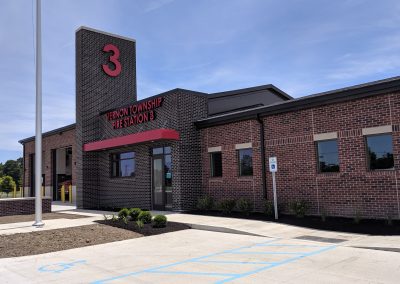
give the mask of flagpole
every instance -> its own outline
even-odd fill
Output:
[[[36,0],[36,114],[35,157],[35,222],[33,226],[41,227],[45,224],[42,221],[42,198],[41,194],[42,184],[42,78],[41,45],[41,0]]]

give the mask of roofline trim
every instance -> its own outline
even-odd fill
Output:
[[[136,42],[136,40],[132,38],[127,37],[115,34],[107,32],[92,28],[84,26],[80,26],[75,32],[77,33],[78,32],[81,30],[85,30],[101,34],[117,38],[133,42]]]
[[[55,129],[52,130],[44,133],[42,133],[42,137],[45,137],[53,135],[59,133],[75,129],[76,125],[76,123],[75,123]],[[34,141],[35,140],[35,136],[32,136],[27,138],[19,140],[18,143],[22,144],[23,145],[28,142]]]
[[[295,99],[289,95],[275,86],[271,84],[266,84],[268,85],[263,85],[252,87],[233,90],[221,92],[213,93],[209,94],[209,99],[213,99],[225,97],[230,96],[238,95],[265,90],[269,90],[273,92],[277,95],[287,100],[290,100]]]
[[[358,85],[326,92],[316,94],[289,101],[280,102],[270,105],[232,113],[204,119],[196,121],[195,124],[198,129],[239,121],[246,120],[257,115],[262,116],[267,116],[285,112],[300,110],[329,104],[354,100],[377,95],[386,94],[391,92],[400,90],[400,77],[394,77],[388,79],[376,81],[370,83]]]

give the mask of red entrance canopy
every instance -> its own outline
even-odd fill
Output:
[[[179,140],[179,134],[176,130],[170,129],[156,129],[127,135],[88,143],[83,146],[83,151],[92,151],[103,150],[123,146],[147,142],[150,142],[162,140]]]

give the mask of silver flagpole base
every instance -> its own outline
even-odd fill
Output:
[[[32,226],[38,227],[39,228],[44,226],[45,224],[43,222],[39,221],[40,222],[35,222]]]

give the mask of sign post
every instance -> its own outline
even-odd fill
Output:
[[[270,157],[269,160],[269,169],[272,175],[273,186],[273,190],[274,206],[275,219],[278,219],[278,209],[277,200],[276,183],[275,174],[277,171],[277,158],[275,157]]]

